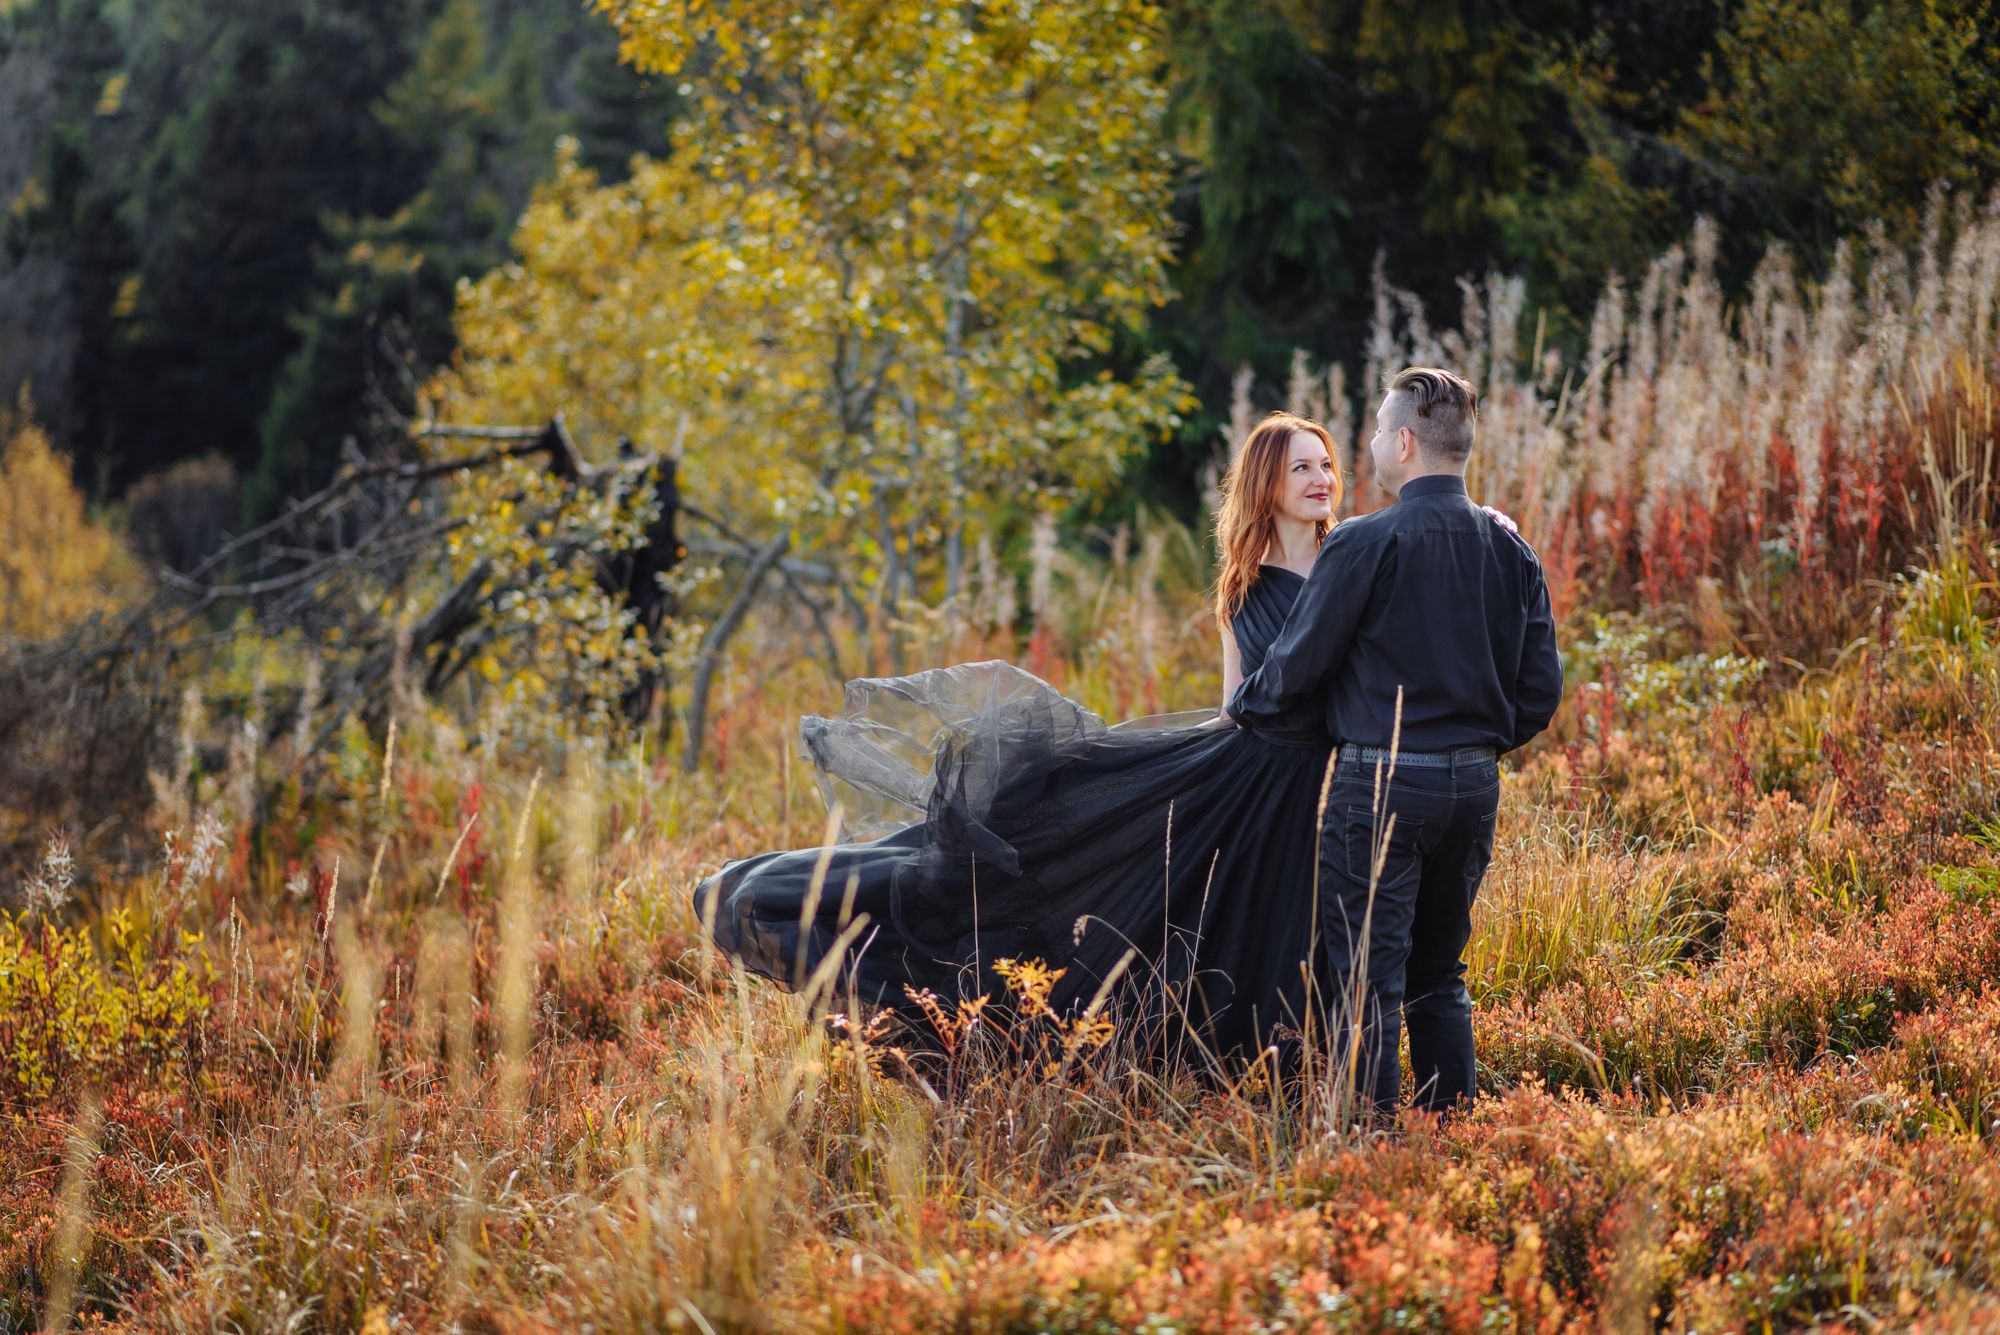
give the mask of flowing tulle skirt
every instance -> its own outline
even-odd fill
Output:
[[[845,842],[733,861],[697,888],[696,906],[722,946],[755,971],[798,987],[839,947],[838,988],[870,1003],[912,1012],[911,991],[927,989],[942,998],[1003,995],[994,960],[1036,958],[1065,970],[1050,1000],[1058,1010],[1088,1002],[1123,963],[1111,994],[1124,1016],[1218,1055],[1248,1055],[1302,1027],[1310,998],[1324,999],[1314,902],[1317,802],[1330,748],[1321,738],[1193,727],[1210,713],[1156,717],[1111,727],[1037,678],[1005,663],[972,663],[899,678],[852,681],[841,717],[806,719],[803,738],[828,800],[843,812]]]

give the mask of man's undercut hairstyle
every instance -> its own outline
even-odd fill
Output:
[[[1390,392],[1406,395],[1397,427],[1409,427],[1416,436],[1422,455],[1434,462],[1460,463],[1468,458],[1475,440],[1478,415],[1478,393],[1466,380],[1446,370],[1412,366],[1398,373],[1389,384]]]

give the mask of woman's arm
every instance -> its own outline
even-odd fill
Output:
[[[1222,701],[1225,706],[1240,685],[1243,677],[1240,652],[1231,628],[1225,623],[1221,630],[1223,669]],[[1201,726],[1207,727],[1232,727],[1236,725],[1227,713],[1226,708],[1219,711],[1217,718]]]
[[[1232,630],[1225,622],[1221,629],[1223,669],[1222,702],[1225,706],[1241,684],[1243,677],[1240,652]]]

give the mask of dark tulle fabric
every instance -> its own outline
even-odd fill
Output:
[[[1319,710],[1305,710],[1291,727],[1256,731],[1198,728],[1214,711],[1148,717],[1111,727],[1033,675],[1000,661],[850,682],[841,716],[803,720],[803,741],[829,804],[843,811],[842,843],[732,861],[695,890],[696,906],[720,946],[754,971],[796,988],[828,957],[845,925],[866,916],[839,973],[839,994],[910,1012],[908,989],[928,989],[945,999],[1003,992],[992,961],[1035,957],[1066,969],[1051,999],[1058,1009],[1088,1002],[1129,949],[1137,951],[1111,993],[1124,1015],[1218,1055],[1248,1055],[1302,1027],[1307,996],[1325,997],[1325,979],[1304,976],[1316,960],[1313,891],[1317,799],[1330,749]],[[1233,625],[1246,674],[1262,661],[1303,581],[1289,570],[1266,566]]]

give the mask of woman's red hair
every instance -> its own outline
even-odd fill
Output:
[[[1222,503],[1216,518],[1216,540],[1221,563],[1215,587],[1215,615],[1225,627],[1241,607],[1276,536],[1276,517],[1280,508],[1292,435],[1302,431],[1317,436],[1333,456],[1333,440],[1324,425],[1290,413],[1273,411],[1258,424],[1237,451],[1222,485]],[[1337,468],[1332,478],[1332,504],[1337,507],[1344,493]],[[1332,526],[1330,519],[1316,524],[1315,542],[1323,541]]]

